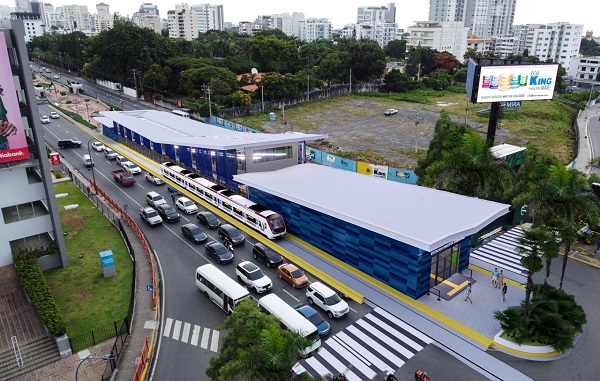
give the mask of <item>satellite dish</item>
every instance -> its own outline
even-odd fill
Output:
[[[254,75],[258,74],[258,70],[256,68],[252,68],[251,70],[251,74],[255,74]]]

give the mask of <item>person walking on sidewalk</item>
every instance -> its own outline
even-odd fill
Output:
[[[496,288],[498,287],[498,283],[497,283],[499,275],[497,268],[496,267],[492,273],[492,283],[491,281],[492,286]]]
[[[505,297],[507,290],[507,285],[508,284],[504,283],[502,289],[502,297],[501,301],[504,302],[505,302]]]
[[[466,298],[463,300],[467,301],[468,300],[472,305],[472,301],[470,297],[471,291],[471,283],[469,282],[467,287],[467,291]]]
[[[500,270],[497,283],[499,288],[502,288],[504,284],[504,277],[503,270]]]

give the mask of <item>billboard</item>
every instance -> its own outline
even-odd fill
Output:
[[[514,65],[490,66],[481,66],[480,69],[476,102],[498,102],[532,100],[541,100],[552,99],[557,75],[558,64]]]
[[[22,118],[19,107],[14,79],[12,74],[4,32],[0,30],[0,163],[26,159],[30,157],[27,144]]]

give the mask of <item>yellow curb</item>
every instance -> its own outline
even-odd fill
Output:
[[[535,359],[546,358],[550,358],[558,356],[562,354],[562,352],[555,351],[546,353],[534,353],[517,350],[503,345],[498,343],[494,341],[493,343],[493,347],[500,349],[504,352],[507,352],[518,356],[530,358]]]

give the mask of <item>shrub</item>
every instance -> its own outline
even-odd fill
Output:
[[[66,104],[70,104],[73,102],[71,100],[67,100],[66,103]]]
[[[61,91],[60,94],[61,96],[65,96],[67,94],[66,91]]]

